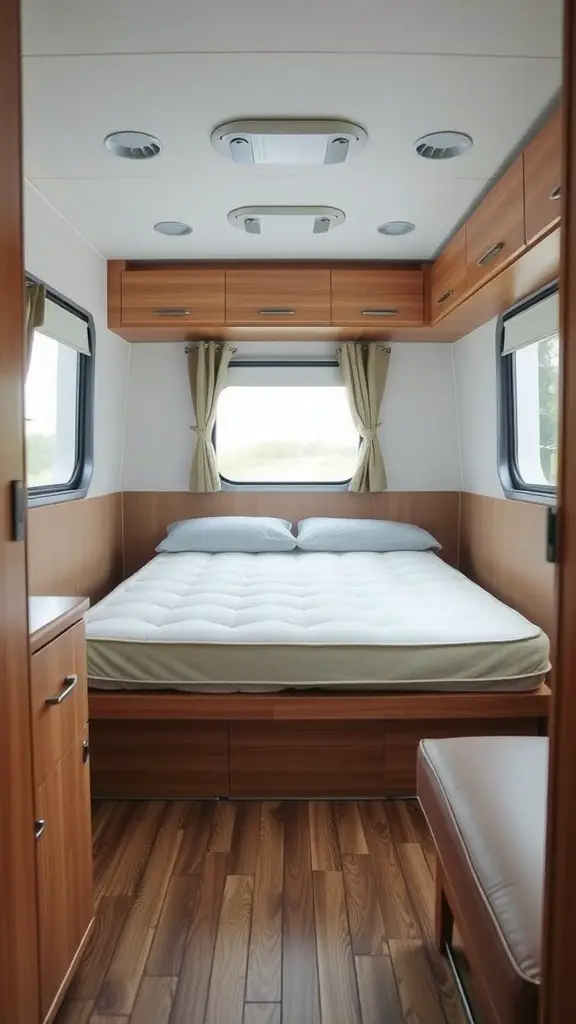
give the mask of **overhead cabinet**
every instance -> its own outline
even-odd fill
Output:
[[[526,239],[529,244],[559,224],[561,209],[562,131],[562,119],[561,108],[557,108],[553,115],[526,148],[524,154],[525,217]]]
[[[521,155],[492,188],[466,222],[466,261],[467,289],[472,290],[490,278],[519,255],[525,247],[523,161]]]
[[[226,324],[236,326],[257,326],[305,324],[312,326],[322,326],[330,324],[330,269],[315,268],[297,269],[277,267],[266,268],[248,267],[226,270]]]
[[[466,267],[466,227],[462,227],[444,248],[432,266],[430,272],[430,314],[432,324],[440,319],[461,302],[465,295],[467,286]]]
[[[121,277],[121,321],[124,326],[180,326],[188,324],[223,324],[225,317],[225,273],[223,269],[194,267],[173,270],[168,266],[160,269],[123,271]]]
[[[401,268],[388,267],[374,268],[359,265],[353,269],[332,269],[332,323],[336,325],[356,325],[367,326],[382,325],[383,329],[388,325],[422,325],[424,321],[424,271],[420,266]]]

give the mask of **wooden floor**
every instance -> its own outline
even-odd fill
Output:
[[[102,802],[94,808],[95,885],[98,905],[96,930],[56,1024],[448,1024],[466,1022],[447,967],[432,947],[434,853],[421,812],[416,802],[219,802]]]

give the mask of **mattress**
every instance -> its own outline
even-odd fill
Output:
[[[88,672],[91,687],[111,689],[180,689],[204,692],[242,692],[309,688],[381,690],[525,690],[535,688],[549,667],[549,641],[539,628],[483,590],[431,552],[292,552],[275,553],[161,554],[87,612]]]

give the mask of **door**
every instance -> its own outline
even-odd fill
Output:
[[[0,7],[0,122],[2,126],[3,150],[0,165],[0,675],[0,1004],[3,1020],[20,1024],[38,1024],[37,942],[37,918],[34,876],[33,790],[32,786],[25,552],[24,542],[13,540],[11,481],[23,480],[23,414],[22,401],[24,366],[22,212],[21,198],[22,178],[21,162],[19,0],[2,0]]]
[[[89,767],[87,753],[88,729],[81,732],[37,790],[36,809],[38,835],[37,844],[37,876],[39,915],[41,1019],[45,1018],[56,997],[90,924],[93,914],[92,867]]]

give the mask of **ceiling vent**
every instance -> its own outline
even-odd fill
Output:
[[[108,134],[104,140],[104,144],[109,151],[119,157],[132,160],[146,160],[156,157],[162,151],[162,143],[154,136],[145,132],[129,131],[121,131]]]
[[[313,234],[325,234],[344,223],[346,218],[344,212],[333,207],[313,206],[255,206],[235,209],[228,214],[228,221],[235,227],[245,231],[249,234],[279,237],[286,239],[304,239]]]
[[[260,120],[241,120],[220,125],[212,132],[211,141],[215,148],[238,164],[278,166],[294,165],[307,166],[341,164],[364,147],[367,141],[367,133],[363,128],[349,122],[335,120],[295,119],[264,119]]]
[[[159,233],[172,237],[179,237],[188,235],[192,233],[192,227],[185,222],[177,221],[164,221],[154,224],[154,230]]]
[[[402,236],[412,233],[415,229],[415,223],[399,220],[384,223],[377,228],[378,232],[384,235],[391,236]]]
[[[473,145],[473,138],[465,133],[453,131],[443,131],[428,134],[418,139],[415,144],[416,152],[423,158],[431,160],[446,160],[461,156],[470,150]]]

